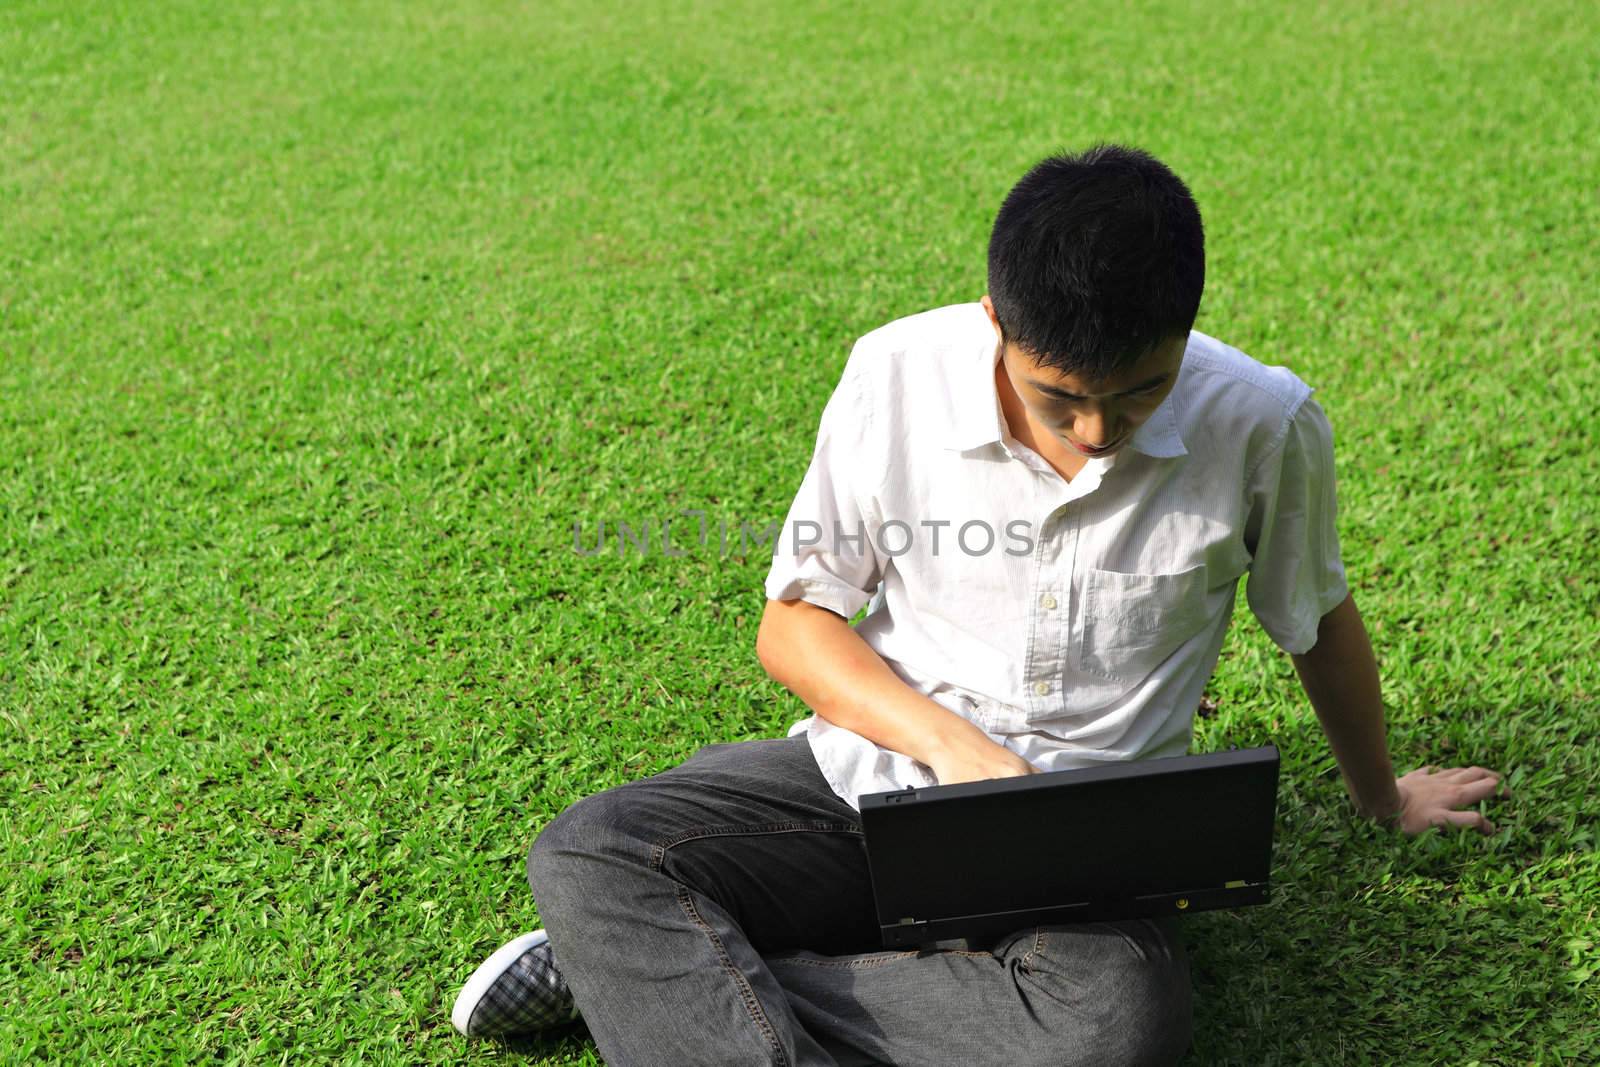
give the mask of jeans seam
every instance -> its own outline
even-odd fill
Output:
[[[886,956],[871,958],[854,958],[843,960],[819,960],[796,956],[768,958],[768,962],[802,963],[813,966],[828,967],[860,968],[879,965],[919,955],[918,951],[908,951]]]
[[[807,821],[790,821],[762,824],[737,824],[703,827],[686,830],[654,844],[652,854],[652,866],[658,871],[665,852],[676,845],[692,840],[716,836],[751,835],[807,831],[836,832],[852,833],[864,836],[861,828],[857,825],[826,820],[811,820]]]
[[[1043,958],[1043,948],[1046,937],[1046,930],[1042,926],[1037,929],[1035,943],[1032,949],[1024,956],[1021,969],[1034,979],[1034,983],[1039,993],[1050,1000],[1067,1008],[1074,1008],[1073,1004],[1047,989],[1045,972],[1034,972],[1028,965],[1028,961],[1035,956]]]
[[[1022,957],[1021,966],[1024,970],[1031,970],[1030,966],[1030,962],[1035,955],[1042,955],[1042,950],[1044,939],[1044,932],[1042,926],[1036,929],[1036,936],[1034,944],[1026,954]]]
[[[726,972],[734,979],[745,1007],[752,1021],[766,1039],[780,1067],[787,1067],[789,1062],[774,1029],[745,977],[731,959],[716,932],[698,913],[688,888],[679,882],[676,892],[677,899],[689,917],[705,934],[711,942]]]
[[[741,999],[752,1021],[766,1039],[780,1067],[787,1067],[789,1062],[776,1033],[747,979],[732,960],[714,929],[703,918],[695,907],[688,887],[679,882],[676,889],[677,899],[692,922],[701,929],[713,946],[723,967],[736,984]],[[863,833],[858,826],[822,820],[799,820],[764,824],[748,825],[737,824],[697,828],[683,831],[664,840],[653,843],[649,864],[651,871],[664,874],[665,853],[671,848],[687,841],[717,836],[814,831]]]

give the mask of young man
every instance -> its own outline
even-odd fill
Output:
[[[783,737],[705,747],[677,768],[581,799],[545,828],[529,854],[529,875],[545,928],[511,942],[480,966],[458,998],[452,1018],[469,1035],[526,1031],[583,1016],[606,1063],[780,1064],[1167,1063],[1183,1055],[1192,1029],[1187,955],[1173,919],[1025,927],[988,946],[881,952],[858,818],[861,793],[1186,753],[1202,689],[1216,663],[1241,577],[1253,615],[1293,660],[1359,812],[1413,835],[1435,825],[1494,829],[1468,806],[1495,792],[1499,776],[1481,767],[1393,775],[1386,748],[1377,669],[1338,554],[1330,425],[1304,382],[1193,329],[1205,276],[1201,216],[1182,181],[1139,149],[1104,145],[1039,162],[1007,196],[991,233],[987,296],[893,321],[858,340],[822,416],[814,453],[776,543],[756,650],[766,670],[813,709]]]

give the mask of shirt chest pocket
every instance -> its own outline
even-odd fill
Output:
[[[1206,567],[1198,565],[1187,570],[1168,574],[1123,573],[1090,568],[1086,576],[1078,666],[1083,671],[1104,678],[1127,682],[1139,682],[1203,628],[1206,622]]]

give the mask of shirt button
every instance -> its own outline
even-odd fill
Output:
[[[1046,694],[1049,690],[1048,682],[1040,681],[1035,683],[1034,688],[1035,693],[1042,696]]]
[[[1057,606],[1057,602],[1053,595],[1046,593],[1041,599],[1042,606],[1046,609],[1053,609]]]

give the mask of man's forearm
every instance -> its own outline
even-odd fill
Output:
[[[1389,755],[1378,669],[1364,624],[1352,595],[1322,619],[1315,646],[1307,653],[1293,657],[1294,665],[1339,765],[1348,792],[1360,813],[1382,822],[1400,809],[1401,801]]]
[[[909,687],[843,618],[832,612],[804,601],[770,602],[757,637],[757,654],[769,675],[796,695],[821,718],[930,766],[934,755],[954,737],[967,733],[987,737],[979,726]]]

